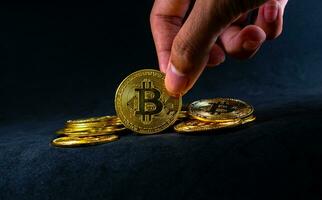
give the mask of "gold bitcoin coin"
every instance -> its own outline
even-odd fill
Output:
[[[189,116],[188,111],[180,111],[178,115],[178,118],[176,119],[180,120],[184,120],[189,118]]]
[[[60,135],[60,134],[64,134],[70,132],[78,132],[87,131],[93,129],[93,128],[86,127],[84,128],[64,128],[57,131],[55,132]]]
[[[256,120],[256,117],[254,115],[250,115],[252,116],[249,116],[245,118],[242,119],[242,124],[245,124],[250,123]]]
[[[96,136],[107,135],[112,134],[115,132],[111,133],[107,133],[92,131],[79,131],[75,132],[64,132],[61,134],[69,137],[85,137]]]
[[[174,125],[174,130],[179,133],[193,133],[211,131],[220,129],[231,128],[235,127],[241,124],[241,119],[237,119],[225,122],[206,122],[193,119],[191,119],[180,123],[175,126]]]
[[[163,131],[175,122],[181,108],[182,101],[181,97],[177,98],[169,96],[164,85],[164,74],[159,71],[150,69],[145,69],[133,73],[126,77],[117,89],[115,97],[115,108],[118,116],[121,120],[125,127],[135,132],[143,134],[151,134]]]
[[[121,126],[122,124],[121,120],[118,117],[114,116],[103,116],[105,117],[93,118],[77,120],[71,120],[67,121],[65,127],[69,129],[83,131],[88,129],[97,128],[102,128],[108,126]]]
[[[215,98],[213,99],[209,99],[199,100],[194,102],[189,105],[189,114],[194,118],[202,121],[213,122],[223,122],[232,120],[240,118],[244,118],[250,116],[254,111],[253,107],[246,103],[240,100],[228,98]]]
[[[77,123],[75,124],[80,123],[86,123],[97,122],[104,121],[116,118],[116,116],[104,116],[100,117],[94,117],[83,119],[69,120],[67,121],[68,125],[70,123],[72,124]]]
[[[109,125],[120,126],[118,125],[123,125],[123,124],[119,117],[115,116],[112,117],[114,118],[109,119]]]
[[[65,128],[57,131],[56,133],[60,135],[77,136],[91,136],[102,135],[111,134],[119,132],[126,130],[126,129],[123,125],[121,126],[109,126],[98,128],[93,128],[75,129]]]
[[[91,128],[102,127],[110,125],[108,124],[110,123],[101,122],[99,123],[91,123],[75,124],[66,124],[66,127],[69,128],[73,129],[73,128],[77,129],[78,128],[87,128],[85,127]]]
[[[102,144],[111,142],[117,140],[119,137],[116,135],[103,135],[105,136],[81,137],[62,137],[55,139],[52,141],[52,145],[56,146],[57,147],[74,147],[85,146]]]
[[[116,134],[125,130],[127,129],[124,127],[104,127],[106,128],[97,129],[93,129],[85,131],[66,132],[64,132],[64,135],[76,137],[92,136],[96,136],[112,134]]]

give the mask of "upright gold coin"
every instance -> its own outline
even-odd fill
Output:
[[[254,111],[253,107],[243,101],[235,99],[227,98],[216,98],[212,99],[208,99],[200,100],[194,102],[189,105],[189,114],[194,118],[202,121],[213,122],[228,121],[240,118],[244,118],[250,116]]]
[[[231,128],[235,127],[241,124],[241,119],[237,119],[225,122],[206,122],[198,120],[192,119],[185,121],[180,123],[175,126],[174,125],[174,130],[179,133],[193,133],[211,131],[220,129]]]
[[[100,144],[107,143],[117,140],[119,137],[116,135],[103,135],[105,136],[81,137],[62,137],[55,139],[52,141],[52,145],[59,147],[76,147],[83,146],[96,145]]]
[[[117,89],[115,97],[115,108],[118,116],[121,120],[125,127],[135,132],[143,134],[151,134],[163,131],[170,126],[176,121],[178,114],[181,109],[182,101],[181,97],[179,98],[175,98],[168,95],[164,83],[164,74],[159,71],[150,69],[144,69],[133,73],[124,79]]]

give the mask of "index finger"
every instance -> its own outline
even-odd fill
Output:
[[[179,31],[182,25],[187,11],[192,0],[155,0],[154,4],[151,12],[150,19],[151,28],[159,62],[160,70],[165,73],[167,68],[171,51],[172,44],[175,37]]]

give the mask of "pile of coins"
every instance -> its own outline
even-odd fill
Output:
[[[93,145],[111,142],[119,139],[119,133],[121,133],[126,129],[120,120],[117,116],[104,116],[102,117],[96,117],[85,119],[71,120],[67,121],[64,128],[56,132],[60,137],[52,141],[52,145],[59,147],[73,147],[82,146]]]
[[[243,101],[235,99],[229,98],[216,98],[212,99],[205,99],[196,101],[190,104],[186,110],[187,111],[181,111],[181,117],[182,121],[174,126],[174,131],[181,133],[195,133],[215,130],[227,128],[231,128],[242,125],[248,123],[253,122],[256,118],[253,114],[254,110],[252,106]]]
[[[67,121],[64,128],[56,132],[60,137],[52,141],[53,145],[59,147],[72,147],[94,145],[112,142],[118,139],[125,130],[130,130],[138,134],[147,135],[159,133],[171,127],[178,133],[185,134],[195,134],[205,132],[215,132],[215,130],[230,128],[236,127],[253,121],[257,118],[253,115],[254,110],[252,106],[241,100],[229,98],[218,98],[198,100],[186,106],[182,106],[182,101],[181,97],[177,98],[169,96],[164,85],[164,74],[156,70],[144,69],[133,73],[124,79],[116,91],[115,100],[115,107],[117,116],[106,116],[86,119],[72,120]]]

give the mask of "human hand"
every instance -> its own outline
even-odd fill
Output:
[[[153,36],[157,51],[160,68],[162,72],[166,73],[165,84],[167,89],[172,96],[177,96],[184,95],[194,84],[206,66],[215,66],[225,61],[225,53],[231,56],[241,59],[248,58],[255,54],[263,42],[267,39],[273,39],[279,36],[282,32],[284,8],[289,0],[155,0],[151,13],[150,20]],[[245,25],[250,12],[258,7],[258,14],[253,24]]]

